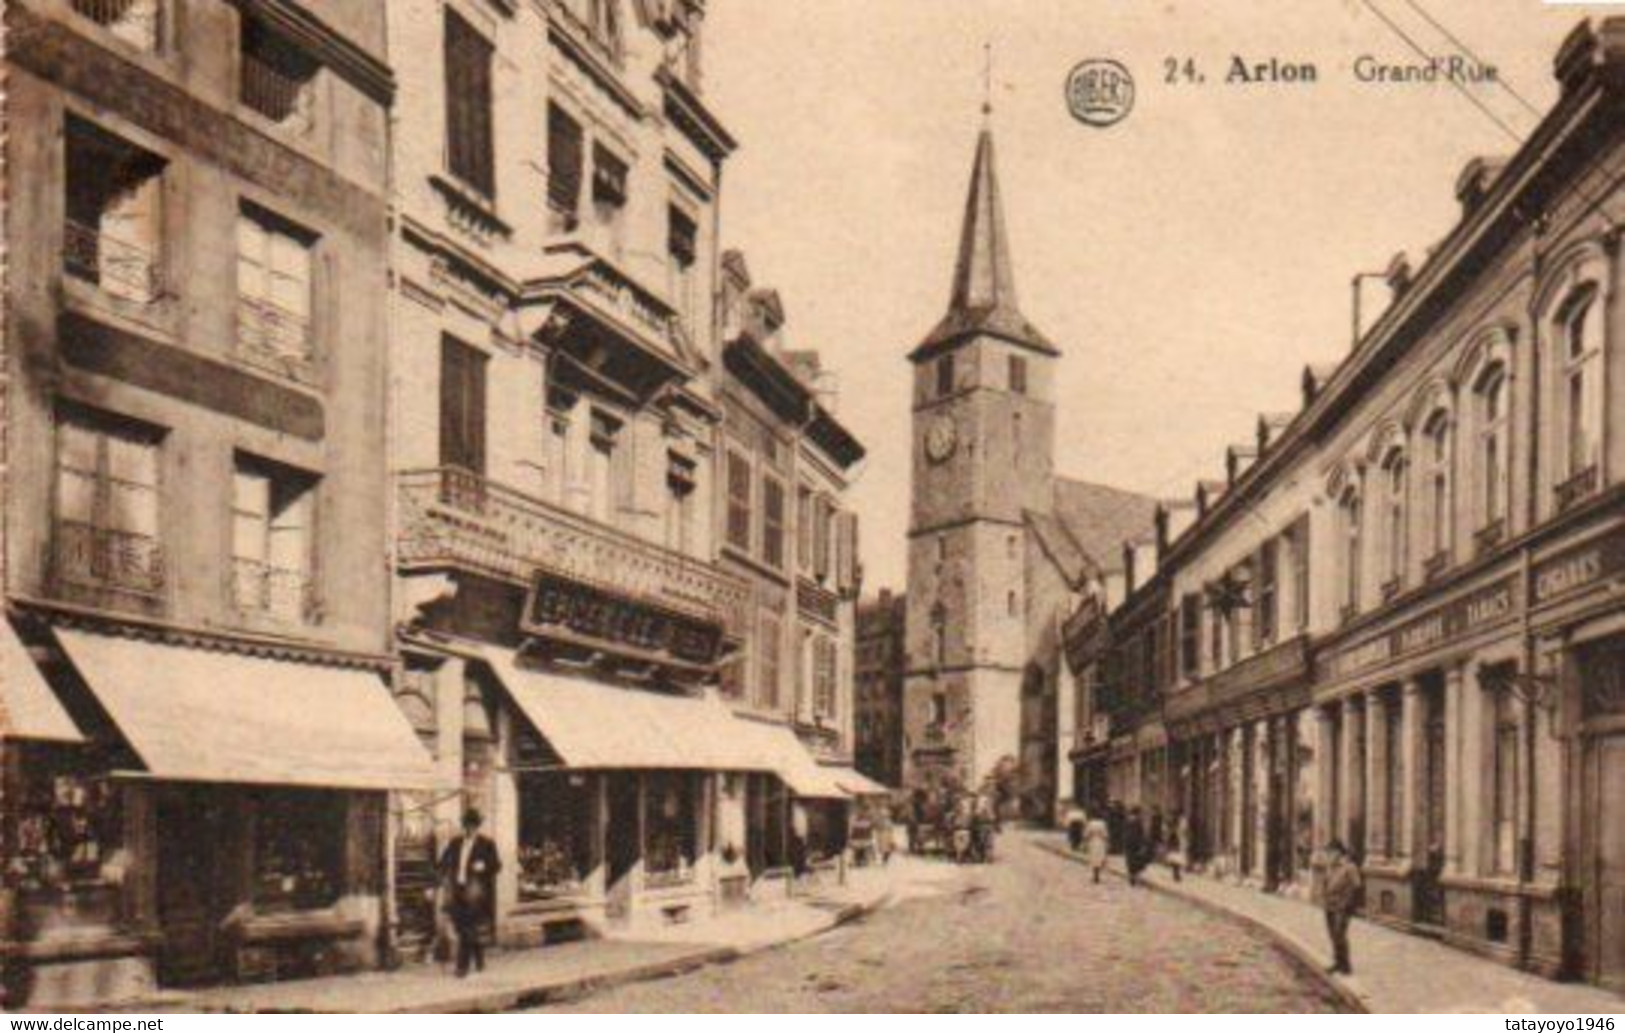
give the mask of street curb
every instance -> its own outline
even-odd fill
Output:
[[[711,965],[729,964],[746,957],[771,951],[809,940],[876,913],[894,902],[895,894],[888,891],[871,900],[844,905],[816,927],[778,940],[765,941],[745,947],[727,946],[703,947],[666,959],[590,975],[537,983],[526,986],[510,986],[457,996],[381,1014],[429,1014],[498,1013],[578,1001],[612,988],[683,975]],[[228,1007],[209,1009],[212,1014],[268,1014],[273,1012],[249,1008],[235,1009]],[[282,1013],[314,1013],[316,1009],[284,1008]],[[184,1009],[185,1002],[169,1002]]]
[[[1371,1014],[1371,1002],[1344,979],[1324,970],[1324,960],[1296,937],[1277,928],[1258,918],[1161,881],[1143,881],[1147,888],[1181,900],[1214,915],[1243,924],[1264,936],[1279,947],[1298,968],[1320,983],[1347,1009],[1353,1014]],[[1045,852],[1080,865],[1086,865],[1085,859],[1071,852],[1061,845],[1043,840],[1036,840],[1035,845]],[[1115,877],[1127,879],[1124,873],[1109,864],[1105,870]]]

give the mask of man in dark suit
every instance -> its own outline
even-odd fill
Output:
[[[502,867],[494,842],[479,832],[483,817],[473,808],[464,813],[462,834],[452,839],[440,857],[438,868],[441,881],[446,890],[447,907],[457,935],[457,976],[466,977],[471,963],[476,970],[484,970],[484,957],[479,928],[492,907],[495,896],[495,877]]]

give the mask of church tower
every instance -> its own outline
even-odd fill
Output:
[[[1021,757],[1022,677],[1029,657],[1027,512],[1048,513],[1053,506],[1054,370],[1059,351],[1023,317],[1018,306],[996,170],[992,130],[984,125],[978,140],[948,310],[936,327],[908,357],[914,368],[912,404],[912,503],[908,545],[905,706],[905,783],[917,786],[945,767],[974,787],[1006,757]]]

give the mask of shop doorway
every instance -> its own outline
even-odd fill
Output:
[[[1417,818],[1421,833],[1422,856],[1415,875],[1414,920],[1422,926],[1442,927],[1445,922],[1443,890],[1440,881],[1444,869],[1447,814],[1446,722],[1443,680],[1435,676],[1425,679],[1422,691],[1423,727],[1420,811]]]
[[[634,877],[641,851],[642,810],[639,777],[634,774],[615,774],[608,777],[608,810],[606,836],[606,918],[615,922],[627,922],[631,916]]]
[[[1587,901],[1587,956],[1590,961],[1588,977],[1596,983],[1614,990],[1625,990],[1625,803],[1621,802],[1619,788],[1625,785],[1625,733],[1590,738],[1588,745],[1586,771],[1586,813],[1595,819],[1585,825],[1592,829],[1593,841],[1584,855],[1594,859]]]
[[[160,790],[156,801],[158,914],[161,936],[159,979],[165,986],[193,986],[217,981],[221,970],[218,934],[223,915],[220,861],[225,855],[224,807],[216,793],[171,788]]]

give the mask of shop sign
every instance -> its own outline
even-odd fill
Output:
[[[679,615],[546,572],[539,572],[534,579],[520,629],[527,634],[542,635],[561,629],[609,647],[630,647],[642,653],[663,653],[690,664],[711,665],[719,659],[723,638],[721,625]]]
[[[1517,609],[1515,576],[1508,576],[1496,583],[1429,612],[1377,637],[1329,655],[1326,665],[1329,676],[1335,678],[1354,674],[1377,667],[1393,659],[1446,644],[1513,614]]]
[[[1578,592],[1625,571],[1625,531],[1617,531],[1610,535],[1569,550],[1536,566],[1533,572],[1533,597],[1536,605],[1541,605]]]

